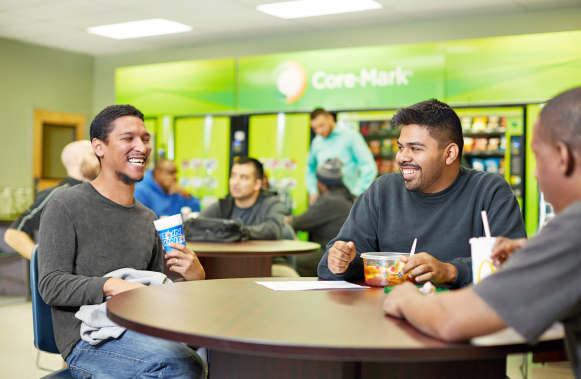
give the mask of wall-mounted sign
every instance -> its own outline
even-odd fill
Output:
[[[235,58],[222,59],[187,61],[126,67],[118,68],[115,73],[116,98],[117,104],[130,104],[135,106],[147,115],[165,114],[178,115],[186,115],[230,111],[235,109]]]
[[[308,110],[318,106],[334,109],[374,108],[410,104],[431,98],[442,98],[444,94],[444,73],[445,55],[439,44],[424,45],[367,47],[279,54],[239,59],[239,109],[243,111]]]

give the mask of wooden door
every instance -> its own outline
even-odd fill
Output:
[[[34,110],[33,119],[33,175],[36,191],[40,191],[49,187],[54,186],[66,178],[66,171],[62,163],[60,158],[62,150],[67,144],[76,140],[80,140],[84,138],[85,115],[77,114],[55,112],[44,110]]]

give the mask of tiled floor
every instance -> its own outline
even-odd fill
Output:
[[[13,299],[0,298],[0,379],[37,379],[49,373],[36,368],[37,351],[33,344],[32,317],[31,302],[9,303]],[[528,379],[575,379],[568,363],[546,365],[528,365]],[[523,355],[510,355],[507,361],[507,375],[512,379],[523,379],[520,369],[523,359]],[[40,353],[40,366],[56,370],[62,367],[63,361],[59,355]]]

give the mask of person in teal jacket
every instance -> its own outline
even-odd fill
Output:
[[[329,159],[336,158],[340,159],[342,163],[342,175],[344,183],[350,193],[357,197],[362,194],[377,177],[377,167],[373,155],[361,134],[348,127],[337,125],[332,115],[323,109],[319,108],[313,111],[310,116],[311,127],[317,135],[312,142],[308,154],[306,179],[309,196],[309,205],[313,205],[319,196],[317,186],[316,169]]]
[[[137,200],[155,213],[157,217],[174,215],[180,213],[182,207],[189,207],[192,212],[200,212],[200,204],[199,199],[190,194],[177,183],[177,168],[174,162],[166,159],[161,159],[156,162],[155,169],[146,171],[143,181],[136,183],[134,196]]]

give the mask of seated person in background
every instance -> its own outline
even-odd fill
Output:
[[[154,227],[155,214],[132,197],[135,183],[142,180],[151,148],[141,112],[130,105],[114,105],[106,108],[95,117],[90,128],[92,147],[101,164],[101,171],[97,179],[60,191],[51,198],[44,210],[41,221],[39,239],[39,292],[46,303],[52,306],[53,326],[57,347],[75,377],[104,377],[108,378],[159,377],[171,372],[173,378],[202,378],[204,364],[196,353],[181,343],[162,340],[127,330],[119,337],[94,345],[82,340],[80,335],[81,321],[74,316],[82,305],[101,304],[106,297],[145,286],[118,278],[108,278],[103,275],[122,268],[162,272],[164,261],[164,251],[161,240]],[[181,244],[170,244],[175,250],[165,254],[172,271],[178,272],[188,280],[204,279],[205,273],[195,254]]]
[[[7,244],[24,257],[29,259],[33,248],[36,244],[33,240],[34,236],[34,232],[38,231],[40,224],[40,217],[45,206],[52,196],[62,189],[68,188],[86,181],[90,181],[96,178],[100,170],[98,161],[94,153],[90,142],[86,140],[72,142],[65,147],[61,154],[61,160],[67,172],[67,176],[65,180],[54,187],[43,190],[36,195],[34,203],[15,221],[11,225],[4,235],[4,239]]]
[[[339,280],[361,280],[364,276],[361,252],[410,252],[414,238],[418,238],[416,253],[413,257],[401,258],[406,264],[403,269],[403,274],[407,273],[418,282],[430,280],[437,283],[448,283],[454,287],[462,287],[472,283],[471,255],[469,238],[483,236],[481,210],[487,210],[493,235],[515,238],[527,237],[518,202],[514,196],[508,183],[499,175],[467,169],[460,166],[463,144],[462,130],[459,118],[450,106],[434,99],[422,102],[400,110],[393,118],[392,123],[401,128],[396,159],[401,172],[380,176],[356,201],[348,218],[337,237],[326,246],[328,250],[319,264],[318,273],[321,278]]]
[[[473,287],[429,297],[421,296],[416,287],[405,283],[395,288],[386,298],[383,308],[390,315],[406,319],[413,325],[425,333],[449,341],[466,340],[470,338],[495,332],[509,326],[515,329],[531,344],[536,343],[540,335],[556,321],[564,323],[566,347],[576,378],[581,378],[581,278],[581,190],[581,88],[576,88],[561,94],[549,101],[542,111],[534,126],[531,146],[536,158],[537,164],[535,176],[546,199],[554,208],[558,215],[527,243],[526,239],[512,240],[499,237],[493,249],[493,257],[504,263],[502,269]]]
[[[290,225],[296,230],[309,232],[309,240],[321,244],[321,252],[297,255],[296,260],[298,273],[302,276],[317,276],[317,268],[327,244],[336,237],[348,216],[353,204],[353,197],[343,183],[341,170],[342,162],[337,158],[332,158],[316,169],[317,185],[320,197],[308,210],[301,215],[296,217],[288,216]]]
[[[190,194],[177,183],[177,168],[174,162],[166,159],[161,159],[156,162],[154,169],[146,171],[143,181],[136,183],[134,197],[141,203],[153,211],[158,217],[175,215],[180,213],[182,207],[189,207],[192,212],[200,212],[200,204],[198,199]]]
[[[269,192],[261,189],[263,182],[263,166],[257,159],[246,157],[240,157],[232,166],[229,182],[230,195],[213,204],[201,212],[200,217],[229,219],[238,220],[247,228],[250,238],[256,240],[276,240],[281,238],[284,221],[284,208],[276,196]]]

